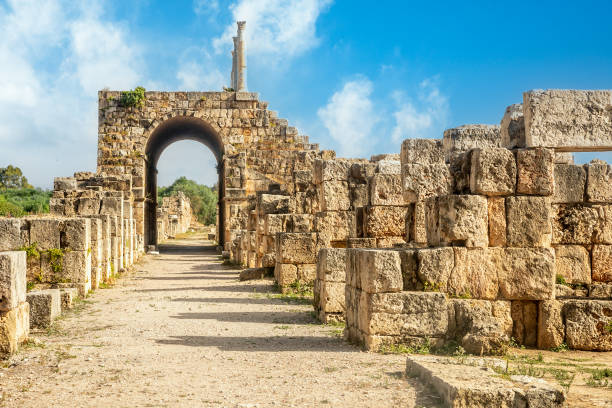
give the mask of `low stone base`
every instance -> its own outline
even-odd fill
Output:
[[[18,307],[7,312],[0,312],[0,357],[4,357],[14,353],[18,350],[19,345],[27,339],[29,334],[30,320],[30,305],[25,302],[19,305]]]
[[[30,328],[34,329],[35,328],[40,329],[49,327],[55,318],[61,314],[61,297],[59,289],[49,289],[45,290],[29,292],[27,295],[27,300],[30,305]]]
[[[255,280],[262,279],[266,277],[273,277],[273,268],[260,267],[262,268],[251,268],[245,269],[240,272],[240,281]]]
[[[429,356],[411,356],[407,358],[406,372],[409,377],[419,377],[439,394],[443,401],[443,406],[454,407],[470,407],[474,408],[505,407],[565,407],[565,395],[561,389],[541,379],[525,376],[511,376],[509,380],[502,378],[490,367],[495,366],[502,368],[507,364],[500,360],[476,358],[469,358],[462,362],[452,358]]]

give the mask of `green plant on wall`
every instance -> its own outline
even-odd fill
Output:
[[[128,91],[122,91],[119,101],[119,105],[123,107],[143,107],[145,102],[145,88],[138,86],[134,90]]]
[[[25,251],[28,259],[34,258],[35,259],[40,258],[40,253],[37,248],[37,242],[33,242],[33,243],[27,246],[24,246],[18,249],[20,251]]]
[[[57,248],[53,248],[46,251],[49,256],[49,262],[51,269],[54,273],[54,274],[58,274],[62,272],[63,268],[63,261],[64,253],[61,249]]]

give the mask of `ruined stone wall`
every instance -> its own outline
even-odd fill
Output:
[[[193,213],[189,199],[184,193],[179,191],[177,194],[170,197],[163,197],[161,206],[157,208],[158,243],[170,238],[174,238],[178,234],[184,233],[188,231],[191,225]]]
[[[401,153],[404,200],[410,208],[406,228],[407,246],[391,250],[369,249],[349,249],[346,255],[346,337],[373,350],[386,343],[421,343],[427,341],[439,346],[453,339],[470,353],[498,353],[512,338],[520,344],[542,348],[559,347],[564,341],[571,348],[590,350],[612,350],[612,333],[609,329],[612,291],[610,252],[612,226],[610,214],[612,166],[598,161],[585,165],[574,165],[564,150],[599,149],[593,138],[600,138],[602,147],[607,145],[609,111],[612,101],[608,92],[607,104],[597,105],[602,100],[600,92],[558,91],[533,91],[523,95],[531,117],[523,119],[521,104],[508,108],[500,126],[474,125],[447,130],[443,140],[405,140]],[[571,143],[563,136],[557,141],[543,136],[548,128],[548,133],[572,133]],[[325,256],[320,256],[320,270],[328,270]],[[581,137],[574,129],[577,125],[584,131]],[[540,135],[546,143],[532,142]],[[587,120],[582,116],[587,110],[591,118]]]

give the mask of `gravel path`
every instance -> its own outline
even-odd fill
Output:
[[[414,380],[404,377],[405,357],[361,352],[341,339],[338,327],[320,325],[312,318],[312,306],[285,298],[275,293],[271,281],[238,282],[238,269],[222,265],[218,255],[199,235],[161,247],[161,256],[147,256],[112,288],[99,290],[44,333],[34,333],[36,342],[4,364],[0,371],[0,407],[84,407],[88,406],[139,407],[304,407],[317,406],[350,407],[435,406],[438,399]]]

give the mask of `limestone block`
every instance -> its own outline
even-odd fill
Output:
[[[486,354],[496,354],[500,352],[510,339],[513,327],[510,302],[506,301],[493,301],[466,299],[453,299],[456,332],[456,336],[463,348],[469,353],[481,355]]]
[[[401,162],[398,160],[382,160],[377,162],[376,173],[380,174],[391,175],[401,175]]]
[[[592,251],[592,277],[593,281],[602,282],[612,282],[612,245],[594,245]]]
[[[502,197],[490,197],[487,199],[488,211],[488,224],[489,246],[494,247],[502,247],[506,246],[506,216],[505,199]]]
[[[345,309],[345,286],[344,282],[323,282],[320,294],[320,304],[323,311],[327,313],[344,313]]]
[[[312,233],[279,233],[277,236],[277,262],[288,264],[316,264],[316,234]]]
[[[73,308],[74,302],[79,296],[77,288],[72,287],[60,288],[61,308],[62,312]]]
[[[0,217],[0,251],[13,251],[25,246],[28,240],[23,237],[21,233],[22,220],[17,218]]]
[[[589,290],[580,286],[572,287],[566,284],[555,284],[555,299],[575,298],[584,297],[588,297],[589,293]]]
[[[442,141],[433,139],[407,139],[402,142],[400,157],[402,165],[407,164],[427,164],[444,163],[445,159]]]
[[[507,107],[500,124],[501,142],[501,146],[510,149],[525,147],[525,127],[523,111],[523,104],[514,104]]]
[[[596,232],[600,220],[597,208],[587,207],[579,204],[573,205],[563,205],[553,206],[552,210],[553,216],[553,237],[552,242],[556,244],[578,244],[587,245],[591,243]]]
[[[472,151],[465,152],[452,152],[449,162],[450,169],[453,180],[453,192],[457,194],[463,194],[470,193],[470,180],[472,165]]]
[[[551,349],[559,346],[564,342],[565,336],[565,327],[563,322],[562,311],[563,303],[556,300],[547,300],[538,303],[538,332],[537,347],[541,349]]]
[[[54,190],[58,191],[59,190],[65,190],[72,191],[77,190],[77,182],[75,178],[73,177],[57,177],[55,178],[54,179]]]
[[[571,245],[561,245],[555,247],[555,262],[556,276],[561,276],[568,284],[591,284],[591,270],[589,258],[589,253],[583,246]]]
[[[26,286],[26,255],[25,251],[9,251],[5,252],[0,252],[0,311],[8,311],[17,308],[21,303],[25,302]]]
[[[512,336],[518,344],[533,347],[537,345],[538,312],[538,302],[532,301],[511,301],[511,312],[513,324]]]
[[[276,258],[275,253],[267,253],[263,255],[262,260],[262,267],[267,268],[274,268],[276,263]]]
[[[311,284],[315,281],[317,272],[316,269],[316,264],[298,264],[297,267],[297,272],[298,280],[302,283]]]
[[[402,173],[404,202],[411,203],[424,200],[429,197],[450,194],[452,190],[452,178],[450,172],[449,166],[443,163],[438,163],[434,164],[406,164],[402,166]]]
[[[409,241],[419,244],[427,244],[427,235],[426,212],[426,205],[424,201],[419,201],[414,203],[413,212],[413,217],[407,217],[407,237]]]
[[[352,164],[350,161],[342,160],[321,160],[317,159],[314,163],[314,183],[319,184],[325,181],[348,181],[348,178]]]
[[[447,245],[458,244],[468,247],[484,247],[488,246],[488,206],[486,197],[471,195],[449,195],[437,198],[439,217],[438,225],[439,231],[440,245]]]
[[[59,289],[48,289],[46,290],[27,292],[27,301],[30,305],[30,328],[47,328],[53,321],[57,317],[61,314],[61,298]]]
[[[514,156],[510,150],[502,148],[489,148],[485,149],[479,148],[472,151],[471,160],[470,189],[472,193],[494,196],[514,194],[516,186],[516,164]]]
[[[77,199],[77,214],[86,216],[87,215],[95,215],[99,214],[99,209],[100,211],[101,205],[100,200],[96,198],[84,198],[86,197]]]
[[[501,134],[499,125],[486,125],[476,124],[474,125],[466,125],[444,131],[443,142],[443,146],[446,160],[449,160],[453,152],[463,152],[478,148],[494,148],[501,147]]]
[[[555,164],[554,169],[554,188],[553,203],[578,203],[583,202],[586,182],[586,172],[583,166],[570,164]]]
[[[370,156],[370,161],[374,162],[389,161],[399,161],[400,159],[400,154],[394,153],[385,153],[381,154],[378,154]]]
[[[440,248],[435,248],[419,249],[417,253],[418,264],[417,277],[424,286],[426,291],[439,291],[446,292],[448,280],[454,267],[454,252],[452,247],[442,247]]]
[[[580,350],[607,351],[612,351],[612,332],[607,329],[611,321],[612,301],[594,300],[572,300],[564,302],[563,311],[565,317],[566,335],[566,342],[570,348]]]
[[[404,291],[411,290],[422,290],[423,286],[418,279],[417,272],[418,274],[418,264],[417,249],[400,249],[398,252],[400,256]]]
[[[334,180],[330,181],[324,181],[317,186],[320,208],[321,211],[348,211],[351,205],[349,194],[348,183],[345,181],[337,181]]]
[[[325,244],[322,246],[330,246],[329,243],[335,241],[346,241],[347,238],[356,236],[356,228],[355,213],[353,212],[339,211],[329,211],[325,212],[320,212],[316,214],[314,223],[315,231],[318,232],[320,240]]]
[[[540,148],[534,149],[521,149],[517,151],[517,164],[518,170],[517,193],[522,194],[547,196],[553,194],[554,190],[554,168],[555,154],[553,150]]]
[[[561,152],[555,151],[555,159],[554,163],[557,164],[574,164],[574,154],[570,152]]]
[[[85,218],[71,218],[62,221],[63,233],[61,237],[61,248],[64,249],[79,251],[86,251],[90,246],[90,241],[92,237],[92,233],[91,226],[92,220]],[[97,238],[97,234],[93,238]]]
[[[511,300],[546,300],[554,298],[555,280],[555,261],[554,250],[550,248],[505,248],[504,259],[498,274],[500,291],[500,298]]]
[[[92,268],[91,255],[88,251],[69,251],[63,254],[63,269],[60,275],[67,281],[75,283],[91,283],[91,272]]]
[[[477,248],[471,249],[456,247],[454,249],[454,266],[448,279],[447,292],[454,296],[478,299],[486,299],[493,300],[497,298],[499,289],[498,275],[504,261],[504,252],[502,248]]]
[[[550,202],[547,197],[525,196],[506,197],[507,237],[507,245],[515,247],[545,247],[550,246],[552,236],[551,207]]]
[[[100,210],[100,214],[105,214],[113,216],[123,216],[123,200],[120,198],[108,197],[102,198],[102,201]]]
[[[279,232],[284,232],[285,225],[285,220],[286,218],[284,214],[266,214],[262,217],[264,217],[264,235],[274,235]]]
[[[283,214],[289,212],[290,197],[288,196],[269,194],[262,194],[257,196],[257,205],[258,213],[262,215],[265,214]]]
[[[38,249],[43,250],[55,249],[60,248],[60,218],[31,218],[28,219],[30,226],[30,243],[36,243]]]
[[[310,214],[288,214],[286,217],[285,227],[287,232],[311,232],[313,223],[313,216]]]
[[[348,238],[347,241],[347,248],[376,248],[376,238]]]
[[[350,171],[351,177],[362,181],[366,181],[376,173],[377,163],[363,162],[358,163],[352,163]]]
[[[361,289],[365,292],[369,293],[392,292],[400,292],[403,288],[403,284],[400,257],[397,251],[387,250],[363,249],[359,249],[360,254],[358,260],[360,262],[359,269],[361,276]]]
[[[23,302],[16,307],[8,311],[0,311],[0,357],[5,357],[16,352],[20,344],[27,340],[29,334],[30,324],[30,307],[29,303]]]
[[[586,192],[586,197],[587,201],[595,203],[602,202],[612,203],[612,165],[600,163],[591,163],[588,167],[588,172]]]
[[[343,248],[323,248],[319,250],[317,264],[317,278],[322,281],[329,282],[344,282],[346,275],[346,257],[347,250]]]
[[[526,137],[527,147],[547,147],[559,150],[573,151],[612,150],[612,121],[610,117],[612,109],[612,91],[558,90],[534,90],[523,93]]]
[[[377,237],[376,240],[376,248],[393,248],[399,246],[400,246],[406,243],[405,238],[406,237],[400,236],[386,236],[384,237]]]
[[[612,205],[600,205],[594,208],[597,210],[597,222],[594,228],[593,242],[600,244],[612,244]]]
[[[402,189],[402,181],[401,174],[376,174],[371,178],[370,185],[370,204],[374,206],[402,206],[404,203]]]
[[[369,205],[370,201],[369,197],[368,184],[350,184],[349,187],[349,195],[351,206],[352,208],[356,208],[363,207]],[[400,197],[401,195],[401,186],[400,188]]]
[[[297,265],[276,263],[275,267],[274,272],[275,279],[279,286],[285,287],[290,285],[298,280],[297,269]]]
[[[593,283],[589,288],[588,296],[591,298],[603,299],[607,299],[612,300],[612,283]]]
[[[309,170],[298,170],[293,172],[294,182],[298,191],[304,191],[310,187],[313,183],[313,172]]]
[[[393,206],[370,206],[366,208],[365,231],[368,237],[403,236],[405,233],[406,218],[408,213],[407,207]]]

